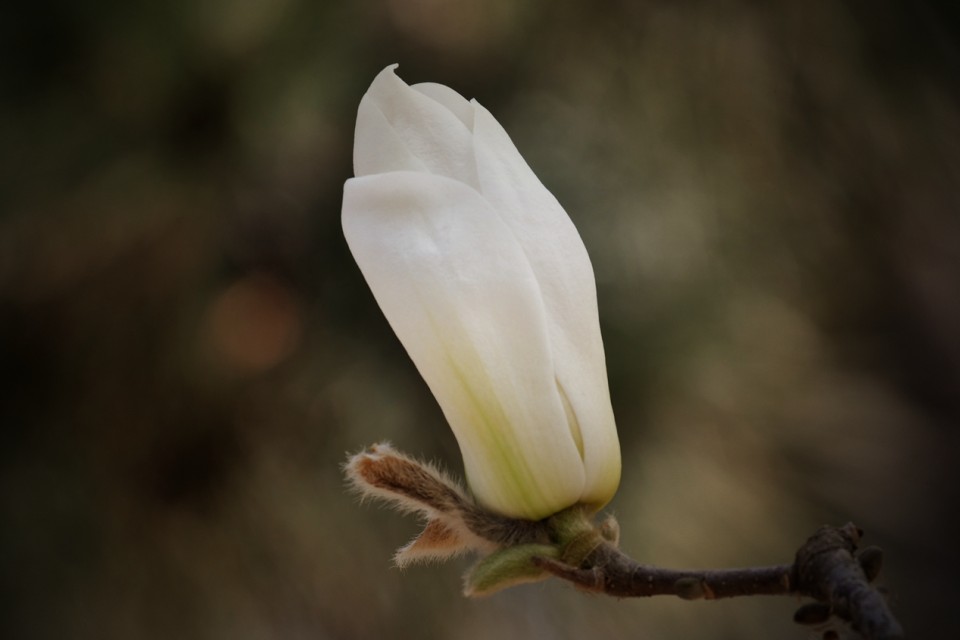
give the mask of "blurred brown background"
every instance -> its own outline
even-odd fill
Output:
[[[491,109],[578,225],[595,265],[614,405],[623,444],[624,482],[611,508],[622,521],[624,547],[639,560],[680,567],[782,563],[820,523],[854,521],[888,552],[884,577],[911,638],[960,637],[956,509],[960,492],[960,11],[954,1],[672,2],[368,0],[100,1],[41,0],[0,9],[0,374],[0,635],[6,638],[153,639],[808,638],[789,618],[798,603],[788,598],[699,603],[660,599],[618,602],[547,582],[472,602],[458,594],[467,560],[398,572],[389,557],[417,531],[414,520],[356,501],[344,491],[339,467],[348,452],[383,438],[460,473],[459,453],[438,409],[382,317],[345,247],[338,222],[342,183],[350,176],[354,109],[376,71],[395,61],[404,80],[444,82]]]

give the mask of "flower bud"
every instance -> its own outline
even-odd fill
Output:
[[[394,74],[395,64],[379,73],[359,104],[353,162],[356,176],[345,183],[342,218],[346,240],[381,309],[437,400],[459,443],[470,489],[480,504],[497,514],[536,521],[579,503],[598,510],[614,496],[620,477],[620,452],[608,389],[592,267],[581,238],[565,211],[529,168],[503,128],[485,108],[436,83],[408,86]]]

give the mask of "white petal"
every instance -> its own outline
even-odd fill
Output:
[[[524,160],[506,132],[487,110],[474,101],[474,139],[478,177],[482,194],[513,233],[528,259],[542,294],[546,311],[549,343],[555,359],[557,383],[565,394],[579,427],[583,444],[583,460],[587,476],[582,501],[601,506],[615,493],[620,477],[620,452],[609,395],[603,346],[599,325],[594,275],[588,254],[574,225],[553,195],[543,186]]]
[[[355,133],[354,154],[354,173],[359,176],[403,170],[420,171],[429,171],[425,165],[406,144],[371,98],[365,95],[361,100],[358,110]]]
[[[397,65],[391,65],[379,73],[362,99],[358,117],[354,150],[354,167],[356,176],[399,170],[423,170],[457,179],[472,186],[477,184],[473,157],[471,132],[458,115],[436,100],[410,87],[393,72]],[[384,134],[381,125],[371,115],[372,109],[380,112],[393,135]],[[406,150],[406,154],[400,154],[395,146],[398,141]],[[420,166],[412,166],[409,157],[415,158]],[[397,165],[391,164],[396,159]]]
[[[460,119],[468,129],[473,130],[474,108],[472,103],[448,86],[436,83],[419,83],[410,86],[411,88],[433,99],[448,109]]]
[[[476,191],[453,180],[428,174],[401,172],[349,179],[344,188],[343,227],[349,246],[386,317],[436,397],[460,444],[471,489],[483,504],[505,515],[530,519],[542,518],[579,501],[584,486],[583,463],[569,428],[555,381],[553,359],[547,336],[547,318],[529,262],[510,230]]]

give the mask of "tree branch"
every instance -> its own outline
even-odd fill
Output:
[[[823,622],[832,614],[846,621],[866,640],[896,640],[904,638],[903,630],[890,611],[882,594],[869,584],[879,571],[880,551],[873,546],[859,558],[854,555],[862,533],[853,523],[840,527],[823,526],[797,551],[794,564],[738,569],[704,570],[673,570],[637,563],[610,543],[602,542],[575,567],[553,558],[537,557],[533,562],[540,568],[583,589],[619,597],[645,597],[657,595],[673,595],[686,599],[715,599],[739,596],[764,595],[795,595],[813,597],[818,604],[802,606],[794,618],[801,623]]]
[[[361,495],[382,499],[403,510],[421,514],[427,522],[422,533],[397,553],[396,561],[399,566],[426,559],[444,559],[466,551],[476,551],[483,557],[465,576],[464,591],[467,596],[483,596],[514,585],[556,576],[587,590],[619,597],[673,595],[686,599],[708,599],[760,595],[791,595],[812,597],[816,602],[803,605],[793,617],[800,624],[820,624],[835,616],[845,621],[865,640],[903,640],[903,630],[889,610],[883,594],[870,585],[879,572],[883,554],[876,546],[857,550],[863,532],[852,524],[821,527],[797,552],[793,563],[775,566],[716,570],[675,570],[637,563],[618,549],[619,526],[611,515],[596,524],[591,509],[578,504],[537,522],[509,518],[492,512],[475,502],[457,483],[431,466],[403,454],[382,442],[352,456],[344,467],[351,484]]]

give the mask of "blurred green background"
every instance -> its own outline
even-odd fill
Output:
[[[819,524],[855,521],[888,553],[884,575],[895,608],[914,638],[957,637],[960,374],[960,14],[955,2],[578,1],[304,0],[40,1],[0,9],[0,395],[0,635],[6,638],[153,639],[808,638],[789,618],[798,603],[790,598],[714,602],[624,601],[585,595],[555,581],[517,588],[481,601],[461,598],[459,580],[469,561],[397,571],[389,557],[417,531],[415,520],[357,501],[344,490],[340,467],[347,453],[381,439],[461,473],[459,451],[435,403],[387,325],[346,249],[338,223],[342,184],[350,175],[355,107],[376,72],[395,61],[404,80],[446,83],[490,108],[577,224],[594,262],[614,406],[623,445],[624,483],[611,507],[622,523],[624,548],[640,561],[682,567],[783,563]]]

